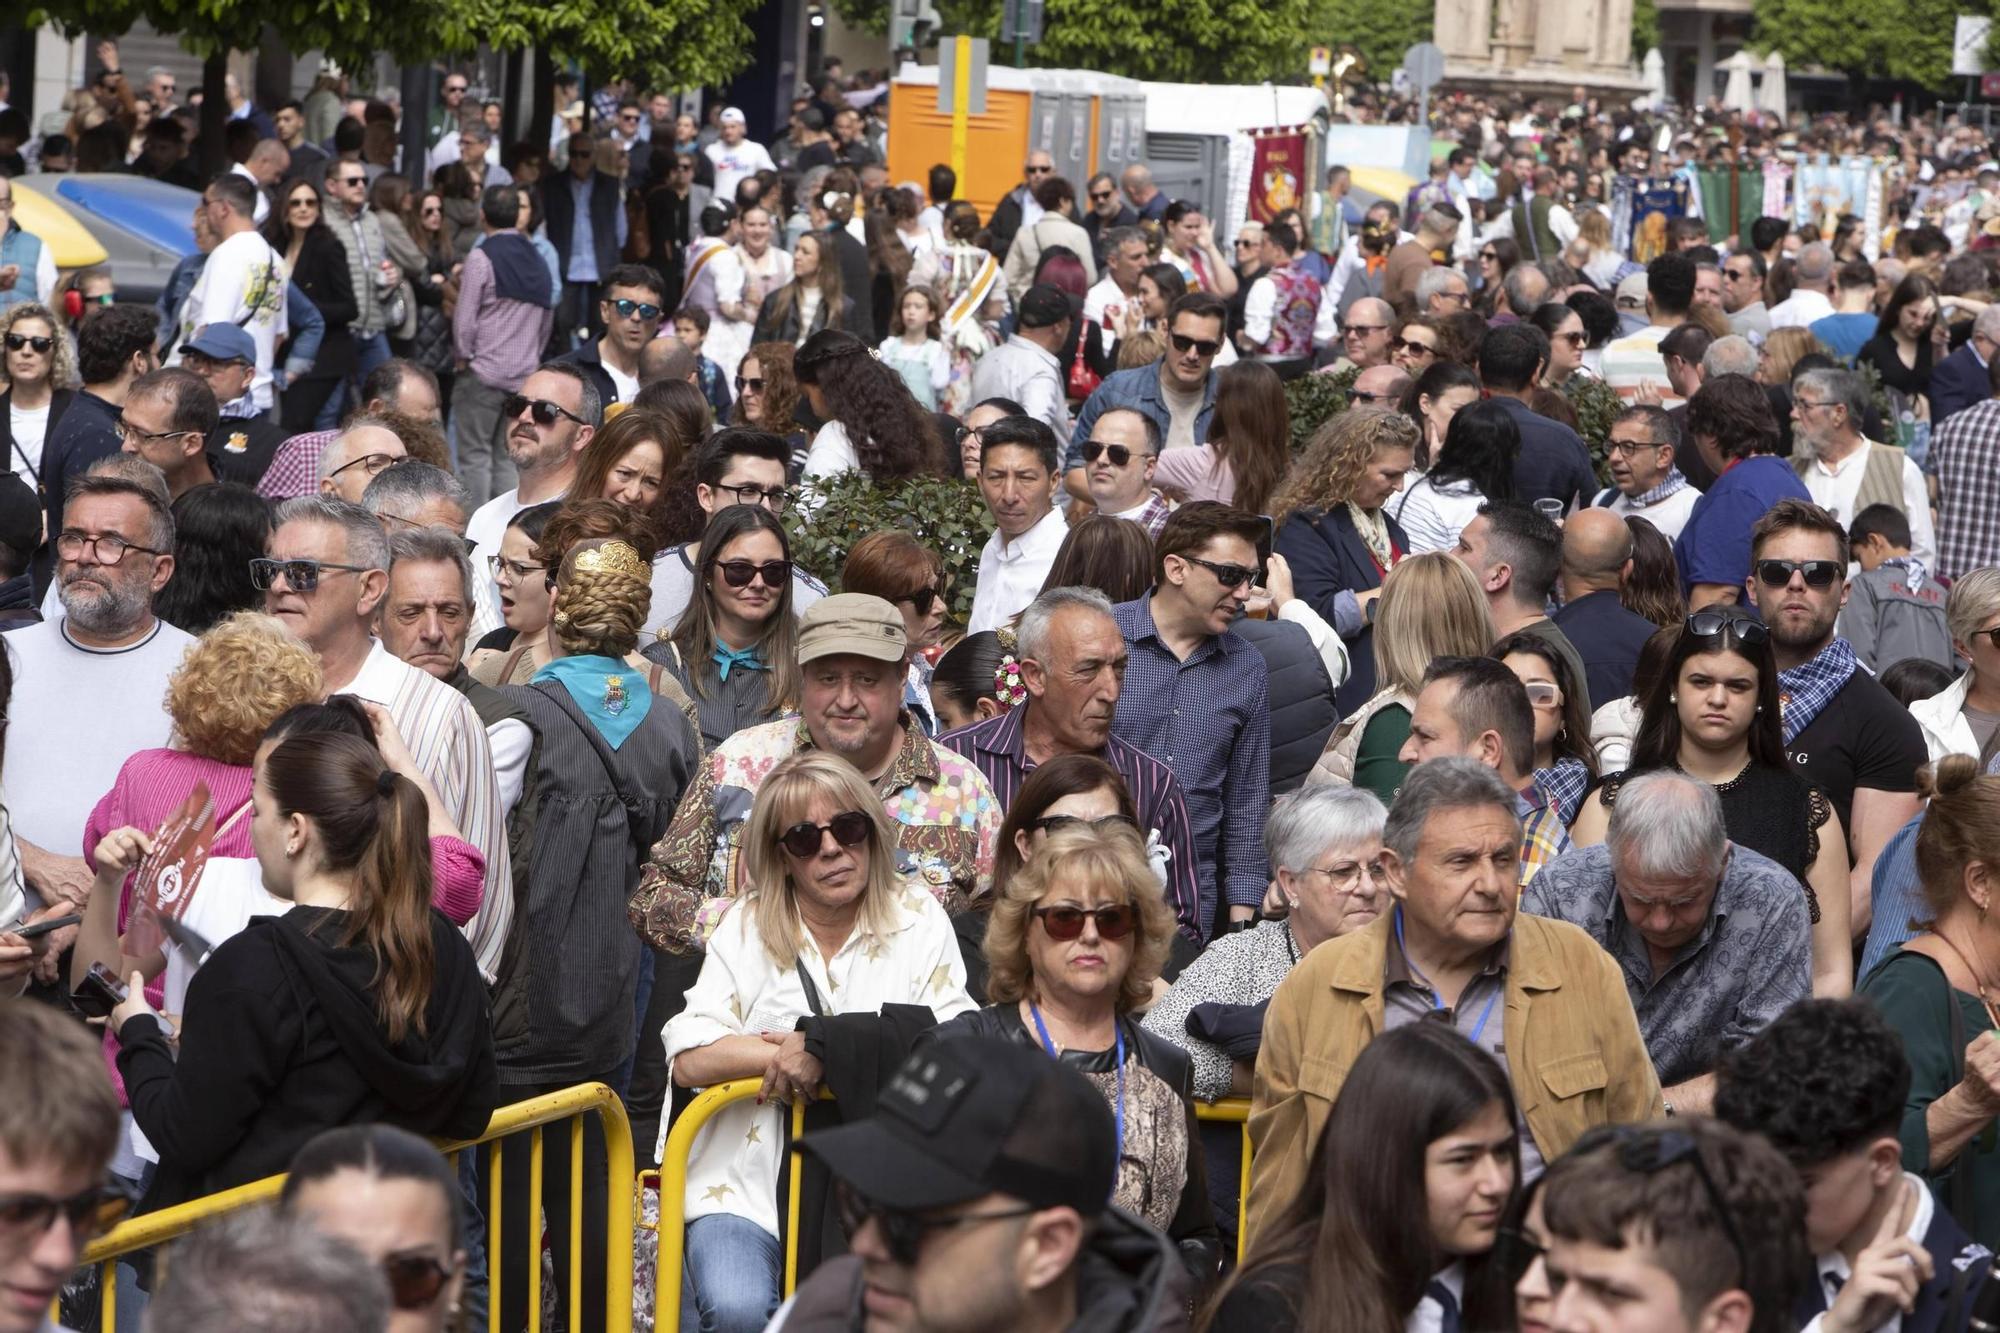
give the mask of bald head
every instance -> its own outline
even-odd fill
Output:
[[[1363,405],[1394,409],[1411,381],[1405,370],[1393,365],[1377,365],[1364,370],[1356,377],[1351,397]]]
[[[698,370],[697,355],[676,338],[662,337],[647,342],[641,349],[639,359],[639,381],[642,387],[659,381],[670,380],[693,382]]]
[[[1812,242],[1801,249],[1797,257],[1795,270],[1797,286],[1824,293],[1829,290],[1835,267],[1832,248],[1823,242]]]
[[[269,187],[281,180],[290,165],[290,152],[278,139],[264,139],[257,142],[245,162],[246,167],[262,186]]]
[[[1572,600],[1592,592],[1618,589],[1626,564],[1632,558],[1633,544],[1629,529],[1623,519],[1605,508],[1586,508],[1568,517],[1563,523],[1561,577],[1565,600]]]
[[[400,437],[387,427],[377,423],[357,423],[331,441],[322,456],[319,490],[325,494],[332,494],[359,505],[370,481],[390,463],[407,458],[407,451]]]

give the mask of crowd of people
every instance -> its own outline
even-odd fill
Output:
[[[649,1162],[696,1089],[756,1081],[693,1137],[681,1213],[679,1291],[687,1333],[816,1328],[1819,1333],[1984,1328],[2000,1225],[2000,923],[2000,245],[2000,170],[1967,134],[1695,116],[1661,142],[1630,112],[1446,98],[1434,128],[1455,144],[1408,200],[1355,200],[1339,165],[1300,207],[1258,222],[1209,218],[1135,166],[1075,184],[1031,151],[1020,183],[983,217],[941,165],[919,185],[889,181],[876,80],[828,70],[767,148],[729,106],[703,123],[620,83],[506,149],[464,73],[446,72],[424,163],[397,164],[396,106],[344,103],[340,75],[269,114],[231,92],[230,169],[201,185],[197,241],[156,307],[119,302],[105,274],[50,275],[46,248],[14,221],[0,108],[0,402],[0,993],[0,1270],[0,1331],[96,1319],[78,1255],[121,1208],[152,1212],[287,1171],[283,1199],[116,1266],[120,1329],[605,1327],[609,1176],[602,1128],[575,1123],[446,1162],[427,1141],[479,1137],[497,1107],[590,1082],[614,1091]],[[1885,224],[1677,221],[1645,263],[1609,245],[1609,206],[1630,179],[1711,159],[1854,148],[1896,160]],[[109,45],[80,136],[149,175],[174,115],[172,78],[132,94]],[[856,484],[888,498],[953,485],[985,526],[944,539],[917,509],[871,532],[829,496]],[[808,1101],[796,1292],[784,1292],[788,1105]],[[1251,1156],[1198,1106],[1247,1097]]]

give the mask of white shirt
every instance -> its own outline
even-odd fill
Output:
[[[1475,517],[1485,498],[1470,482],[1452,482],[1440,487],[1425,476],[1410,483],[1399,496],[1392,498],[1388,507],[1405,532],[1411,553],[1455,550],[1461,532]]]
[[[230,169],[232,173],[250,182],[255,193],[253,223],[260,228],[268,221],[270,208],[268,199],[264,190],[254,174],[242,163],[236,163]]]
[[[600,360],[600,365],[612,382],[615,396],[614,401],[621,403],[630,404],[636,396],[639,388],[639,382],[636,376],[627,375],[607,360]]]
[[[1315,324],[1314,341],[1316,346],[1322,346],[1338,339],[1342,297],[1347,284],[1353,276],[1366,271],[1366,258],[1360,254],[1360,227],[1355,227],[1345,243],[1323,290]],[[1395,241],[1398,245],[1415,239],[1413,234],[1398,230]]]
[[[1875,444],[1863,438],[1860,448],[1835,465],[1814,458],[1801,478],[1814,502],[1829,511],[1842,525],[1850,525],[1857,511],[1859,493],[1868,458]],[[1911,554],[1928,567],[1936,568],[1936,542],[1926,483],[1917,465],[1905,455],[1902,461],[1902,508],[1908,520],[1912,539]]]
[[[1270,339],[1276,304],[1276,288],[1268,273],[1258,276],[1253,282],[1245,299],[1243,323],[1244,332],[1256,347],[1260,348]]]
[[[93,805],[113,787],[123,762],[136,751],[168,745],[173,724],[163,705],[166,686],[193,637],[157,619],[142,640],[122,648],[102,649],[81,646],[66,633],[66,621],[59,617],[10,631],[4,636],[15,669],[13,695],[9,707],[9,751],[16,759],[0,773],[0,803],[7,805],[16,838],[55,855],[88,858],[83,829]]]
[[[250,335],[257,349],[256,370],[250,393],[260,413],[272,407],[272,369],[275,346],[288,332],[285,294],[287,275],[281,256],[255,231],[244,231],[223,240],[210,255],[182,309],[180,334],[167,364],[180,365],[180,346],[192,338],[198,329],[210,323],[235,324]]]
[[[742,179],[761,170],[776,170],[776,165],[763,145],[746,139],[732,147],[718,139],[705,149],[705,154],[714,167],[714,198],[734,205],[738,185]]]
[[[1902,1234],[1921,1249],[1935,1214],[1935,1200],[1925,1182],[1913,1173],[1903,1172],[1903,1179],[1915,1205],[1909,1228]],[[1824,1304],[1830,1310],[1840,1288],[1853,1276],[1852,1266],[1839,1250],[1816,1256],[1816,1278]],[[1873,1329],[1871,1333],[1902,1333],[1901,1313],[1892,1311],[1888,1318]],[[1802,1329],[1800,1333],[1821,1333],[1826,1315],[1822,1313],[1813,1317]]]
[[[1442,1333],[1445,1326],[1441,1302],[1427,1291],[1405,1321],[1405,1333]],[[1432,1280],[1448,1289],[1461,1309],[1463,1305],[1464,1271],[1463,1261],[1457,1261],[1435,1275]]]
[[[1819,292],[1802,288],[1796,290],[1788,299],[1769,309],[1769,326],[1773,330],[1789,327],[1803,327],[1836,312],[1828,296]]]
[[[1099,352],[1107,355],[1118,336],[1118,326],[1128,305],[1136,306],[1139,299],[1138,293],[1126,294],[1108,272],[1089,288],[1084,299],[1083,318],[1099,326]]]
[[[967,633],[1002,628],[1038,596],[1069,529],[1062,509],[1053,509],[1011,544],[996,529],[982,549],[977,576],[977,588]]]
[[[806,479],[835,476],[859,468],[858,455],[841,422],[829,421],[816,433],[807,454],[802,475]]]
[[[486,635],[501,627],[503,619],[499,604],[497,586],[490,573],[483,572],[485,557],[498,552],[506,529],[514,517],[529,505],[521,501],[516,487],[496,496],[478,508],[468,521],[465,537],[473,546],[475,602],[468,642],[475,644]]]
[[[6,465],[31,488],[37,487],[42,453],[50,410],[49,403],[33,410],[9,401],[10,428],[15,442],[16,452]]]
[[[533,732],[524,721],[516,718],[503,718],[486,728],[495,771],[502,820],[509,819],[523,792],[526,767],[533,744]]]
[[[897,881],[891,929],[880,938],[857,928],[829,961],[808,939],[798,957],[828,1013],[876,1012],[889,1003],[926,1005],[941,1023],[975,1007],[966,992],[962,958],[948,917],[934,898]],[[741,900],[728,909],[710,939],[697,981],[687,992],[685,1009],[666,1024],[663,1035],[669,1069],[680,1054],[708,1046],[728,1036],[793,1031],[797,1020],[813,1012],[797,969],[771,959],[755,926],[755,914]],[[777,1236],[776,1185],[789,1111],[785,1106],[742,1100],[723,1108],[697,1133],[689,1155],[684,1213],[689,1220],[720,1212],[735,1214]]]
[[[1613,488],[1601,493],[1597,500],[1602,506],[1621,518],[1639,517],[1652,524],[1670,543],[1677,538],[1703,492],[1690,484],[1650,506],[1638,506],[1622,492]]]

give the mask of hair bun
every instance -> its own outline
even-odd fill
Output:
[[[1983,773],[1977,758],[1962,754],[1952,754],[1945,757],[1918,773],[1918,788],[1921,795],[1932,799],[1953,797],[1970,786]]]
[[[386,797],[394,795],[399,778],[394,770],[385,767],[377,775],[376,786],[378,795]]]

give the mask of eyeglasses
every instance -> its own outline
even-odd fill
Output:
[[[1258,571],[1254,568],[1233,564],[1217,563],[1190,555],[1183,555],[1178,558],[1208,570],[1225,588],[1233,590],[1255,580]]]
[[[382,1265],[391,1293],[393,1306],[398,1310],[415,1311],[427,1309],[435,1302],[453,1271],[433,1256],[417,1254],[395,1254],[384,1258]]]
[[[781,589],[790,581],[792,565],[788,560],[767,561],[760,564],[745,560],[725,560],[710,562],[710,568],[719,571],[728,587],[740,589],[747,587],[760,576],[766,588]]]
[[[1350,401],[1371,404],[1382,402],[1395,402],[1399,396],[1392,393],[1369,392],[1352,389],[1348,392]]]
[[[315,591],[323,571],[363,573],[368,571],[365,567],[300,558],[291,559],[253,558],[249,563],[251,583],[256,590],[265,591],[273,587],[278,576],[282,575],[291,591],[303,594]]]
[[[113,1227],[130,1207],[130,1200],[112,1191],[94,1187],[74,1195],[61,1198],[35,1193],[0,1194],[0,1234],[17,1241],[46,1234],[59,1214],[65,1218],[75,1239],[81,1243]]]
[[[525,579],[526,575],[532,572],[543,572],[548,568],[544,565],[532,564],[510,559],[494,553],[485,559],[490,575],[497,581],[504,571],[511,580],[517,583]]]
[[[1170,336],[1170,341],[1175,351],[1182,353],[1193,351],[1205,358],[1217,355],[1221,349],[1223,343],[1219,340],[1199,339],[1173,332]]]
[[[794,857],[803,860],[816,856],[823,845],[822,834],[830,832],[839,846],[852,847],[867,841],[874,826],[869,814],[861,811],[846,811],[834,815],[826,826],[804,820],[787,828],[776,839],[784,850]]]
[[[1435,298],[1460,304],[1469,304],[1470,300],[1469,293],[1462,289],[1449,289],[1435,294]]]
[[[1374,883],[1384,882],[1386,872],[1380,860],[1365,862],[1341,862],[1329,867],[1310,867],[1305,873],[1325,876],[1338,892],[1349,892],[1358,886],[1364,874]]]
[[[1260,243],[1257,239],[1238,237],[1233,240],[1233,246],[1236,248],[1252,248]]]
[[[553,425],[559,418],[565,418],[580,425],[588,424],[579,416],[551,401],[544,399],[531,399],[517,393],[508,395],[502,402],[502,415],[505,420],[516,420],[524,410],[531,411],[533,423],[543,426]]]
[[[141,442],[154,440],[175,438],[189,434],[200,433],[185,430],[147,431],[132,424],[121,415],[115,422],[115,431],[121,442],[136,440]]]
[[[1082,936],[1086,921],[1095,921],[1098,936],[1105,940],[1116,941],[1128,937],[1137,925],[1137,911],[1131,903],[1105,905],[1088,909],[1072,905],[1062,905],[1034,908],[1030,914],[1039,920],[1050,939],[1058,941],[1072,941]]]
[[[1782,588],[1789,584],[1794,573],[1800,574],[1809,589],[1824,590],[1831,587],[1844,571],[1839,562],[1828,560],[1798,561],[1767,559],[1757,561],[1756,567],[1759,581],[1767,587]]]
[[[739,504],[763,504],[774,513],[782,513],[794,497],[792,491],[782,488],[765,488],[752,484],[735,485],[723,483],[714,487],[716,491],[732,493],[736,498],[735,502]]]
[[[929,616],[934,606],[945,596],[944,589],[936,586],[926,586],[893,600],[899,603],[908,602],[919,616]]]
[[[1088,441],[1082,447],[1082,454],[1087,463],[1095,463],[1101,458],[1107,458],[1113,467],[1122,469],[1137,457],[1152,457],[1151,453],[1141,452],[1136,454],[1127,446]]]
[[[734,380],[735,389],[739,395],[745,392],[762,393],[766,382],[763,377],[747,377],[739,373]]]
[[[1666,443],[1660,442],[1625,440],[1613,439],[1607,442],[1606,449],[1607,453],[1629,457],[1641,450],[1668,447]]]
[[[86,548],[91,551],[93,559],[100,565],[115,566],[120,564],[127,552],[134,551],[153,556],[168,554],[158,549],[139,545],[116,534],[90,535],[74,529],[61,531],[56,540],[57,554],[64,560],[73,562],[81,558]]]
[[[1830,401],[1814,401],[1794,397],[1794,408],[1802,412],[1817,408],[1844,405]]]
[[[1761,622],[1744,616],[1731,616],[1712,610],[1691,613],[1684,623],[1687,632],[1700,639],[1718,638],[1725,634],[1736,639],[1738,643],[1752,646],[1766,643],[1769,639],[1769,628]]]
[[[1037,1210],[1029,1207],[992,1212],[927,1215],[893,1208],[867,1199],[842,1181],[836,1183],[835,1193],[841,1224],[850,1238],[872,1219],[882,1235],[884,1247],[894,1262],[909,1268],[916,1263],[927,1232],[990,1221],[1030,1216]]]
[[[1114,813],[1089,820],[1077,815],[1046,815],[1030,821],[1030,827],[1045,833],[1053,833],[1063,829],[1088,827],[1100,831],[1121,827],[1137,829],[1137,824],[1134,819],[1121,813]]]
[[[327,476],[332,477],[355,467],[362,467],[370,477],[376,476],[389,469],[410,461],[407,456],[394,456],[381,453],[370,453],[351,460],[330,472]]]
[[[661,307],[652,303],[640,302],[627,298],[621,298],[609,303],[620,318],[630,319],[636,316],[641,322],[659,319],[662,313]]]
[[[29,335],[9,332],[5,335],[4,342],[7,350],[16,352],[29,348],[39,354],[47,354],[53,346],[53,339],[47,336]]]
[[[1555,707],[1561,702],[1562,693],[1559,687],[1550,682],[1524,682],[1524,688],[1528,699],[1532,707],[1551,708]]]

